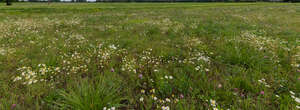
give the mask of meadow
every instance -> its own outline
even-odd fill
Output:
[[[0,110],[6,110],[136,110],[253,110],[295,110],[300,109],[300,4],[292,3],[261,3],[256,3],[50,3],[15,3],[11,6],[7,6],[3,3],[0,4]]]

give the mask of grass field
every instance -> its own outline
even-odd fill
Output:
[[[295,110],[300,109],[300,4],[284,3],[89,3],[37,3],[16,3],[8,7],[1,3],[0,8],[0,110],[14,109],[19,110],[54,110],[58,109],[85,110],[115,110],[120,109],[151,110],[155,109],[170,110],[205,110],[209,109],[228,110]]]

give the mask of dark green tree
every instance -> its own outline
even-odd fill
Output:
[[[6,0],[6,5],[8,6],[12,5],[11,1],[10,0]]]

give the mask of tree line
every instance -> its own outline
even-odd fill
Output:
[[[97,0],[94,2],[300,2],[300,0]],[[26,1],[22,0],[0,0],[0,2],[6,2],[7,5],[11,5],[13,1],[14,2],[26,2],[24,1],[29,2],[49,2],[47,3],[54,2],[87,2],[87,0],[67,0],[69,1],[61,0],[24,0]]]

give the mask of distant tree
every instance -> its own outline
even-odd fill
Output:
[[[8,6],[12,5],[11,1],[10,0],[6,0],[6,5]]]

